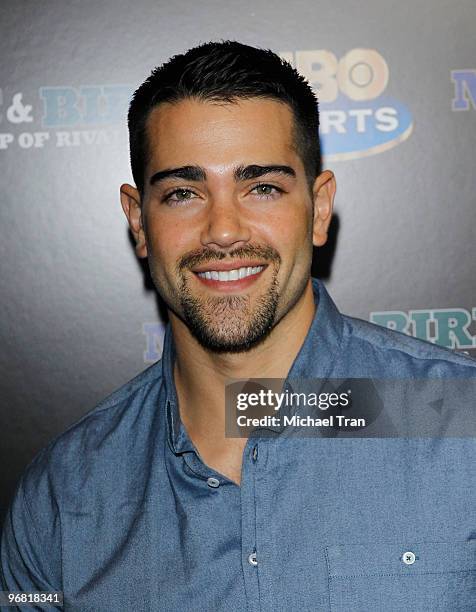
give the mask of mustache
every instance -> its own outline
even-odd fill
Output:
[[[277,250],[270,246],[266,245],[246,245],[227,252],[218,251],[211,249],[202,249],[193,251],[182,256],[177,263],[177,270],[179,273],[186,269],[199,265],[215,261],[220,261],[227,258],[232,259],[236,258],[243,259],[249,258],[256,259],[261,259],[267,262],[281,264],[281,258]]]

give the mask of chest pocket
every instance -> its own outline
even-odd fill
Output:
[[[454,542],[407,542],[403,544],[379,543],[333,546],[326,548],[330,595],[330,612],[390,612],[408,610],[415,612],[476,612],[476,540]]]

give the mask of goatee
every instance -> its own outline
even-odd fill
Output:
[[[226,254],[210,250],[192,253],[181,258],[176,269],[182,278],[180,296],[183,318],[192,333],[204,348],[217,353],[236,353],[248,351],[264,340],[270,332],[275,322],[279,298],[279,286],[277,275],[281,258],[274,248],[248,245]],[[253,299],[248,295],[209,296],[204,298],[193,296],[183,271],[197,265],[227,258],[259,259],[273,267],[273,276],[266,292]]]

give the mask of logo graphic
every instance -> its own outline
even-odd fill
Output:
[[[476,69],[470,70],[451,70],[451,79],[454,85],[454,97],[452,101],[452,111],[468,111],[471,107],[474,111],[476,108]]]
[[[370,321],[387,328],[402,332],[417,338],[435,343],[446,348],[457,349],[476,349],[476,334],[472,334],[469,329],[473,321],[476,321],[476,307],[472,307],[472,312],[463,308],[422,310],[396,311],[370,312]]]
[[[318,93],[320,112],[320,131],[322,152],[327,161],[338,161],[359,158],[381,153],[394,147],[408,138],[413,130],[412,116],[404,104],[397,100],[384,95],[389,81],[389,68],[384,58],[376,50],[356,48],[351,50],[338,60],[332,52],[325,50],[317,50],[286,52],[280,53],[281,57],[289,62],[305,77]]]
[[[0,88],[0,123],[2,127],[0,134],[0,151],[15,145],[22,149],[41,148],[52,146],[60,148],[87,145],[106,145],[127,142],[126,118],[128,105],[133,89],[130,85],[111,85],[44,87],[39,88],[37,99],[32,95],[17,91],[7,96]],[[35,130],[39,125],[42,130]],[[24,124],[28,124],[26,132]]]

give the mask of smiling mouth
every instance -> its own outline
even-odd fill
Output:
[[[204,279],[224,282],[237,281],[260,273],[267,266],[256,266],[254,267],[242,267],[224,271],[222,270],[212,270],[201,272],[196,272],[197,276]]]

